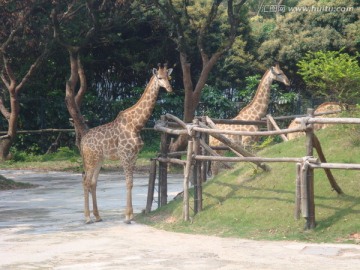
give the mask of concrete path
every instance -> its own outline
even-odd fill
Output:
[[[83,197],[80,174],[57,172],[8,171],[0,170],[0,174],[18,181],[28,182],[39,185],[36,189],[0,191],[0,269],[135,269],[302,269],[360,269],[360,245],[313,244],[290,242],[255,241],[230,238],[221,238],[209,236],[190,235],[160,231],[147,226],[136,224],[127,225],[123,223],[125,204],[125,180],[116,173],[101,174],[98,185],[98,203],[103,222],[85,225],[83,219]],[[134,212],[139,212],[145,207],[147,191],[147,176],[136,174],[134,184]],[[181,190],[183,176],[178,175],[169,179],[169,199]]]

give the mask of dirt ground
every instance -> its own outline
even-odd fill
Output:
[[[292,242],[253,241],[241,239],[194,235],[166,232],[135,223],[128,225],[123,223],[124,198],[124,179],[115,174],[101,175],[98,188],[98,200],[103,222],[85,225],[83,221],[81,176],[77,174],[48,172],[44,173],[36,173],[29,171],[0,171],[0,174],[18,181],[24,181],[39,185],[37,188],[24,190],[0,191],[0,269],[147,269],[319,269],[360,269],[360,245],[328,244],[315,244]],[[140,211],[145,205],[147,176],[136,175],[135,180],[134,193],[135,211]],[[170,182],[170,196],[176,195],[181,182],[176,175]]]

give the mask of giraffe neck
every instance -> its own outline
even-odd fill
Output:
[[[270,100],[270,89],[273,79],[271,76],[270,70],[268,70],[263,76],[258,87],[254,97],[252,101],[245,107],[244,107],[234,119],[249,120],[259,120],[266,115],[268,107]]]
[[[124,111],[120,112],[115,120],[118,124],[126,125],[126,128],[139,132],[143,128],[150,117],[155,106],[160,87],[157,81],[154,76],[152,76],[143,94],[136,104],[129,108]]]

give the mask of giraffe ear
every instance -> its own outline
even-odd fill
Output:
[[[154,68],[152,70],[153,75],[157,75],[157,70],[158,69]]]
[[[171,68],[167,70],[168,77],[169,76],[170,76],[173,70],[173,68]]]

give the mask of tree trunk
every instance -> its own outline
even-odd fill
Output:
[[[2,138],[0,142],[0,162],[11,159],[10,148],[12,144],[13,140],[12,138],[8,137],[4,138]]]
[[[80,57],[77,51],[75,52],[69,49],[70,61],[71,74],[69,79],[66,83],[66,89],[65,102],[69,113],[73,121],[75,130],[76,138],[75,145],[80,149],[81,138],[86,134],[89,129],[81,113],[80,108],[81,102],[87,87],[85,75],[81,64]],[[77,85],[80,78],[80,86],[76,95],[75,93],[75,89]]]
[[[18,96],[15,85],[14,81],[10,86],[9,84],[10,102],[11,112],[7,112],[6,116],[8,123],[8,130],[7,135],[1,137],[0,144],[0,161],[4,161],[10,159],[11,159],[10,149],[16,137],[17,129],[17,123],[20,110]],[[2,101],[1,104],[3,106]]]
[[[220,57],[231,48],[237,35],[240,22],[240,9],[247,0],[236,1],[235,6],[232,0],[227,0],[227,9],[229,29],[228,35],[213,53],[208,52],[205,45],[207,42],[207,37],[211,32],[212,26],[217,16],[220,16],[218,12],[220,6],[223,1],[220,0],[212,1],[211,8],[207,15],[203,20],[196,28],[196,36],[191,36],[185,33],[185,29],[193,28],[193,23],[187,13],[187,9],[191,4],[187,1],[183,1],[182,5],[175,5],[170,1],[166,1],[152,0],[151,2],[161,11],[172,26],[176,25],[174,40],[178,47],[183,76],[183,82],[185,91],[184,110],[184,122],[191,122],[194,117],[196,109],[199,103],[202,90],[208,78],[210,72]],[[202,61],[202,70],[194,88],[191,76],[191,67],[188,61],[188,55],[193,40],[196,40],[196,45]],[[186,147],[187,141],[186,136],[179,136],[177,140],[169,146],[171,152],[181,150]]]
[[[181,52],[180,55],[180,60],[182,69],[183,77],[183,82],[185,91],[184,106],[184,119],[183,119],[185,123],[191,123],[195,115],[196,110],[198,105],[200,101],[202,89],[204,88],[210,72],[222,54],[220,52],[213,54],[210,59],[203,58],[203,65],[201,73],[199,77],[194,90],[191,75],[191,64],[187,62],[187,57],[186,53]],[[177,140],[170,145],[170,152],[180,151],[185,149],[187,144],[187,135],[182,135],[177,138]]]

